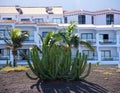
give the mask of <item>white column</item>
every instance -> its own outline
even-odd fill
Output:
[[[120,48],[118,47],[117,48],[118,59],[118,68],[120,68]]]
[[[12,29],[16,28],[15,27],[15,23],[12,23]]]
[[[96,33],[96,45],[99,46],[99,33]]]
[[[116,37],[118,38],[116,38],[117,42],[117,48],[118,60],[118,68],[120,68],[120,54],[119,43],[120,43],[119,38],[120,37],[117,33]]]
[[[117,37],[116,40],[117,46],[118,46],[120,41],[119,40],[119,35],[115,36]]]
[[[12,50],[10,50],[10,60],[13,67],[13,62],[14,60],[13,59]]]
[[[98,46],[97,45],[97,49],[98,57],[98,62],[101,62],[101,51],[100,51]]]
[[[34,31],[34,40],[36,45],[39,46],[40,44],[39,40],[40,42],[39,33],[39,27],[36,26],[36,31]]]
[[[99,49],[99,33],[96,33],[96,45],[98,56],[98,62],[101,62],[101,51]]]
[[[118,52],[119,56],[117,57],[119,57],[118,68],[120,68],[120,49],[118,47]]]

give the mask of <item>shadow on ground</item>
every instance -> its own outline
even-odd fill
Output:
[[[31,88],[32,90],[35,86],[39,92],[46,93],[109,93],[107,92],[109,91],[104,88],[96,84],[88,82],[89,81],[75,81],[71,82],[57,81],[46,82],[42,82],[42,84],[38,79],[38,82],[37,83],[32,85]]]

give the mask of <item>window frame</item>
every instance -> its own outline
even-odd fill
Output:
[[[28,55],[29,60],[30,58],[30,50],[28,49],[18,49],[17,53],[18,51],[18,56],[16,57],[21,58],[18,60],[27,60],[25,57],[24,59],[20,53],[23,52],[24,54]],[[25,52],[23,51],[26,50]],[[21,51],[21,52],[20,52],[20,51]]]
[[[42,32],[42,38],[45,38],[48,32],[49,31],[46,31]]]
[[[94,58],[95,57],[95,53],[89,50],[82,50],[82,53],[86,54],[88,57],[89,59],[89,57]],[[85,53],[86,52],[88,53]]]
[[[40,23],[44,22],[44,19],[42,18],[35,18],[34,21]]]
[[[109,25],[114,24],[114,14],[106,14],[106,24]]]
[[[68,21],[67,17],[64,17],[64,23],[68,23]]]
[[[78,24],[86,24],[86,16],[84,15],[78,15]]]
[[[94,16],[92,16],[91,20],[92,18],[92,24],[94,24]]]
[[[60,18],[53,18],[52,21],[54,23],[58,23],[58,24],[62,23],[62,19]]]
[[[21,18],[21,22],[30,22],[30,18]]]
[[[106,57],[110,58],[111,56],[111,50],[101,50],[101,57],[107,58]],[[106,56],[106,53],[109,52],[109,56]],[[103,56],[102,54],[103,51]]]
[[[7,51],[7,56],[6,54],[7,58],[6,58],[1,59],[0,57],[0,60],[3,60],[10,59],[10,50],[7,50],[3,48],[0,48],[1,54],[0,52],[0,56],[3,55],[1,56],[5,56],[5,54]],[[3,52],[3,53],[2,54],[2,52]],[[6,51],[5,51],[5,50],[6,50]]]
[[[81,33],[81,39],[83,39],[88,40],[86,39],[90,40],[88,39],[93,39],[93,33]],[[83,38],[83,36],[84,34],[86,38]],[[89,35],[91,35],[91,38],[89,38]]]
[[[12,18],[10,17],[3,17],[2,20],[12,20]]]

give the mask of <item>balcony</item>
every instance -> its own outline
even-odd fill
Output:
[[[99,40],[99,44],[103,45],[104,44],[116,44],[117,42],[118,41],[114,38],[112,39],[105,39]]]
[[[104,61],[118,61],[119,59],[119,57],[115,56],[111,57],[101,57],[101,60]]]

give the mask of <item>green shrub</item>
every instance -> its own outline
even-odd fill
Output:
[[[38,50],[38,47],[34,47],[31,51],[31,56],[32,64],[28,59],[28,64],[30,68],[32,71],[36,76],[35,78],[30,76],[27,72],[26,74],[30,79],[35,80],[39,78],[39,79],[44,80],[82,80],[84,79],[89,75],[91,67],[91,63],[89,63],[88,68],[89,69],[86,69],[87,65],[87,55],[83,54],[82,54],[77,51],[76,55],[72,60],[71,53],[71,48],[61,46],[53,45],[51,46],[43,45],[42,52],[39,48]],[[41,57],[40,58],[40,53],[43,56]],[[85,72],[87,73],[84,73]]]

